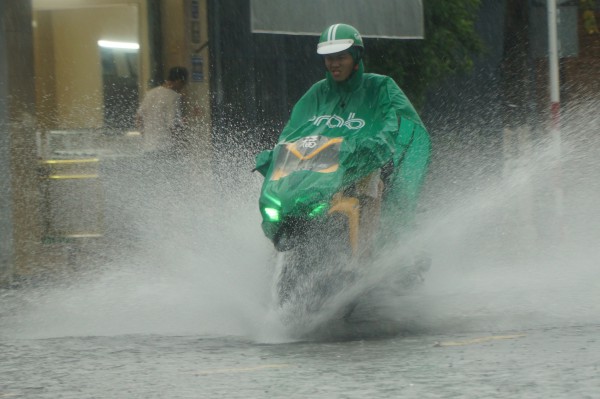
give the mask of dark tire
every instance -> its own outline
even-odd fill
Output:
[[[290,302],[304,305],[307,311],[317,311],[327,299],[342,289],[347,276],[342,275],[344,268],[352,259],[348,225],[346,218],[342,216],[333,215],[324,222],[313,225],[303,233],[303,240],[292,250],[286,252],[276,288],[277,299],[281,307]]]

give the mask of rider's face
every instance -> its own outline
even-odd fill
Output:
[[[331,74],[333,78],[336,82],[340,82],[344,81],[349,78],[353,71],[354,67],[354,61],[352,57],[348,51],[341,52],[327,55],[324,57],[325,61],[325,65],[327,69]]]

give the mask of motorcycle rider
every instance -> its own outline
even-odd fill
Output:
[[[363,56],[364,46],[360,33],[352,26],[340,23],[329,26],[321,35],[316,50],[323,58],[326,69],[326,78],[314,84],[294,106],[289,119],[277,142],[291,142],[305,136],[316,135],[365,135],[364,146],[354,149],[356,164],[349,167],[347,173],[359,179],[354,191],[361,201],[361,240],[364,244],[364,252],[370,252],[374,233],[380,227],[379,232],[387,236],[398,237],[411,228],[414,222],[418,197],[427,169],[430,153],[430,141],[428,133],[412,104],[391,77],[364,72]],[[269,163],[259,164],[257,157],[257,169],[264,175]]]

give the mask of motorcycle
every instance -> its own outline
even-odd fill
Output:
[[[311,310],[319,309],[326,301],[352,283],[370,263],[371,255],[387,242],[385,236],[397,236],[389,229],[398,227],[395,212],[398,207],[398,197],[393,190],[402,184],[398,171],[404,154],[420,125],[410,120],[376,120],[369,124],[351,113],[347,121],[335,114],[312,118],[300,128],[287,135],[272,149],[259,153],[256,158],[256,168],[264,177],[259,200],[263,232],[281,254],[280,270],[276,283],[276,297],[281,306],[298,299],[313,298],[307,305]],[[386,226],[379,226],[380,219]]]
[[[316,311],[326,299],[340,292],[344,285],[353,280],[358,261],[365,260],[369,241],[364,228],[373,222],[365,219],[364,204],[371,200],[363,195],[358,185],[374,168],[367,168],[360,173],[353,173],[352,178],[348,180],[348,169],[343,161],[348,151],[348,138],[317,135],[300,138],[291,142],[280,143],[274,149],[261,153],[257,158],[257,168],[269,164],[268,170],[262,169],[265,176],[258,205],[262,215],[262,230],[272,242],[276,250],[282,253],[281,269],[276,284],[276,295],[280,305],[299,298],[313,298],[309,307]]]

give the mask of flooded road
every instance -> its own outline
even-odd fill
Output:
[[[122,270],[113,269],[67,286],[42,286],[0,292],[3,308],[0,314],[0,397],[19,398],[264,398],[293,397],[386,398],[390,397],[457,398],[597,398],[600,394],[600,279],[595,263],[571,265],[567,273],[562,262],[548,260],[543,264],[483,265],[476,260],[454,265],[448,253],[439,253],[423,287],[403,296],[376,296],[358,306],[350,320],[321,320],[317,329],[304,323],[286,324],[271,304],[268,278],[252,276],[253,263],[221,253],[223,264],[203,263],[204,271],[186,267],[184,260],[167,270],[144,265]],[[446,271],[436,268],[446,258]]]
[[[483,178],[450,190],[439,182],[453,182],[445,176],[432,179],[444,195],[429,195],[429,206],[414,238],[390,252],[380,256],[367,274],[377,281],[387,281],[396,275],[406,247],[418,246],[428,251],[433,262],[422,286],[400,294],[366,282],[370,290],[347,322],[325,314],[306,315],[291,322],[274,306],[272,292],[274,255],[261,233],[256,201],[260,179],[255,177],[206,181],[199,168],[184,167],[162,175],[153,169],[151,185],[145,167],[116,160],[105,163],[108,241],[98,257],[92,257],[65,276],[0,291],[0,398],[302,398],[306,397],[351,398],[600,398],[600,249],[600,225],[597,141],[566,150],[563,172],[566,202],[561,223],[542,224],[544,207],[530,198],[541,182],[553,181],[543,162],[530,164],[498,180]]]
[[[523,397],[532,398],[594,398],[600,395],[599,367],[600,325],[524,330],[487,336],[486,332],[439,335],[419,334],[383,339],[334,342],[305,342],[265,344],[238,337],[139,335],[68,337],[40,339],[1,339],[0,346],[2,352],[0,397],[30,398],[178,398],[221,397],[237,398],[302,397],[325,397],[372,398],[405,397],[446,398],[450,397],[489,398]]]
[[[3,341],[2,397],[45,398],[117,397],[140,398],[166,398],[227,397],[238,398],[287,397],[497,397],[598,397],[600,386],[597,378],[599,363],[598,327],[576,327],[572,328],[538,331],[495,337],[481,337],[477,335],[404,337],[378,341],[358,341],[335,343],[306,343],[263,345],[232,338],[144,336],[93,337]]]

